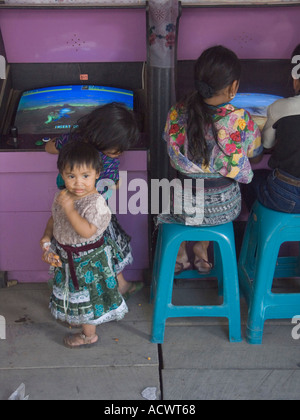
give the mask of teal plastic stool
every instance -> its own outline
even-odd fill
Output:
[[[300,314],[300,293],[272,293],[273,278],[300,277],[300,262],[299,257],[278,257],[281,244],[288,241],[300,241],[300,214],[290,214],[274,211],[263,206],[257,201],[251,210],[244,236],[238,264],[238,268],[241,291],[245,298],[248,306],[247,335],[247,341],[252,344],[261,344],[265,319],[277,319],[290,318]]]
[[[159,228],[154,261],[151,291],[151,298],[154,302],[151,343],[163,343],[166,319],[172,317],[224,317],[229,319],[229,341],[234,342],[241,341],[240,301],[234,233],[232,222],[227,224],[211,227],[198,227],[175,224],[161,224]],[[199,278],[218,277],[219,293],[223,295],[223,305],[183,306],[176,306],[172,304],[172,296],[176,258],[180,245],[184,241],[202,241],[214,241],[214,267],[209,274],[201,275],[195,270],[185,272],[175,278]]]

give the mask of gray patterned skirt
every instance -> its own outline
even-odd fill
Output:
[[[241,196],[239,184],[235,181],[226,177],[218,178],[203,179],[197,184],[198,179],[194,179],[180,176],[180,180],[188,179],[193,183],[190,193],[185,191],[185,187],[181,190],[175,188],[171,195],[170,209],[169,213],[159,214],[157,218],[157,223],[175,223],[196,226],[212,226],[224,224],[234,220],[239,216],[241,209]]]
[[[115,270],[117,274],[121,273],[127,265],[129,265],[133,263],[132,249],[130,244],[131,238],[124,230],[120,224],[115,214],[112,214],[111,220],[106,230],[103,235],[104,237],[109,238],[113,241],[117,243],[118,246],[122,253],[123,257],[122,259],[119,259],[115,266]]]

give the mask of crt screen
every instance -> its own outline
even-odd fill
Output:
[[[71,85],[69,86],[58,86],[32,90],[23,92],[19,102],[14,123],[20,134],[58,134],[64,132],[68,132],[72,126],[76,126],[78,119],[90,112],[97,107],[112,102],[119,102],[125,104],[129,109],[133,109],[133,91],[116,88],[90,85]]]

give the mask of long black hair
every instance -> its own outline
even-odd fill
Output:
[[[75,138],[79,136],[82,140],[86,141],[93,145],[98,151],[113,150],[120,153],[126,151],[138,141],[140,133],[138,128],[138,124],[135,117],[134,113],[121,103],[113,102],[98,107],[90,113],[78,120],[78,126],[71,134],[71,138]]]
[[[192,158],[196,162],[202,162],[207,166],[209,161],[208,150],[205,135],[205,130],[208,126],[212,127],[214,137],[217,143],[217,133],[212,118],[213,110],[205,103],[205,99],[213,97],[216,93],[230,85],[236,80],[240,81],[241,65],[239,60],[234,52],[222,46],[214,46],[204,51],[196,62],[194,70],[194,77],[196,90],[187,98],[186,103],[188,114],[187,133],[189,141],[189,152]]]

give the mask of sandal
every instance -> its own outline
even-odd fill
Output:
[[[180,262],[176,261],[175,266],[175,268],[174,275],[178,275],[185,271],[187,271],[191,269],[191,264],[192,263],[188,262],[188,266],[184,267],[184,264]],[[179,268],[179,269],[176,270],[176,264]]]
[[[124,300],[127,301],[130,297],[134,295],[138,292],[142,290],[144,286],[144,282],[131,282],[133,283],[129,289],[123,296]]]
[[[194,262],[194,267],[198,272],[200,274],[209,274],[213,266],[210,262],[204,259],[203,258],[197,257]],[[210,266],[208,267],[203,267],[203,263],[207,264]]]
[[[64,339],[64,345],[69,348],[73,349],[76,348],[80,348],[84,346],[88,348],[92,346],[97,343],[98,339],[98,335],[96,334],[93,335],[89,337],[82,333],[77,333],[79,334],[74,334],[66,336]],[[79,343],[79,339],[83,341],[83,343]]]

